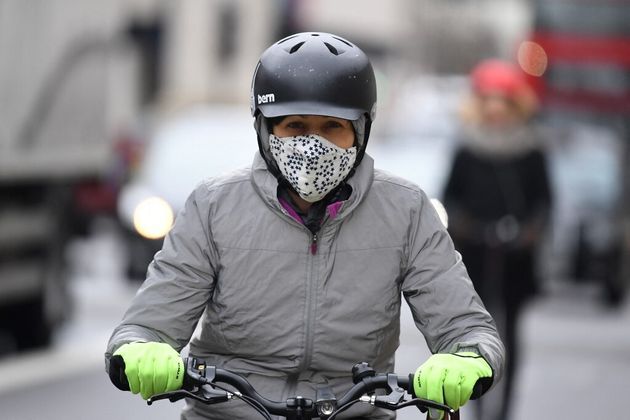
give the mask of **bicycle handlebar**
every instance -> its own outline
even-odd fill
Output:
[[[411,382],[409,377],[396,376],[395,374],[382,374],[363,378],[349,390],[337,401],[337,405],[342,406],[368,393],[381,389],[389,389],[392,391],[407,392]],[[213,371],[214,377],[214,382],[225,383],[231,385],[241,393],[256,400],[262,404],[273,414],[281,415],[286,412],[286,403],[271,401],[261,396],[245,378],[235,373],[211,366],[205,368],[208,373]],[[447,406],[436,404],[430,408],[445,409]]]
[[[394,410],[413,405],[425,412],[430,408],[443,411],[451,416],[457,414],[447,406],[433,401],[417,398],[413,390],[413,375],[401,376],[392,373],[378,374],[366,363],[361,363],[354,366],[352,370],[354,385],[338,400],[329,389],[318,390],[315,401],[300,396],[289,398],[284,402],[273,401],[261,396],[244,377],[236,373],[209,365],[192,357],[183,360],[186,370],[182,389],[155,395],[146,401],[150,405],[157,400],[168,399],[172,402],[185,398],[191,398],[206,404],[215,404],[238,398],[250,405],[264,417],[270,420],[270,414],[283,416],[293,419],[305,419],[318,418],[332,420],[338,414],[358,402],[368,403],[377,407]],[[114,356],[111,360],[110,378],[119,389],[130,390],[124,371],[124,362],[120,356]],[[471,399],[478,398],[482,392],[482,385],[477,382]],[[384,395],[372,395],[377,389],[389,392]],[[232,386],[236,391],[217,385],[220,383]],[[410,400],[404,399],[407,394],[411,396]]]

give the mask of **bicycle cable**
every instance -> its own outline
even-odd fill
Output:
[[[354,399],[356,400],[352,400],[338,408],[337,410],[332,413],[330,417],[328,417],[328,420],[334,420],[336,416],[347,410],[352,406],[357,403],[361,401],[360,399]]]
[[[253,398],[246,395],[241,394],[240,392],[236,393],[231,390],[227,388],[212,382],[205,383],[206,384],[229,393],[235,397],[241,400],[253,408],[267,420],[272,420],[271,415],[265,407],[259,402]]]

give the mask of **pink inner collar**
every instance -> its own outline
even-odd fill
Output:
[[[280,203],[282,206],[292,218],[301,224],[303,224],[303,220],[297,212],[293,207],[288,201],[278,197]],[[331,219],[335,219],[338,215],[341,208],[344,202],[342,201],[338,201],[328,205],[326,210],[328,215]]]

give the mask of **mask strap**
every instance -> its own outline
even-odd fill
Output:
[[[366,119],[365,115],[361,115],[357,120],[352,120],[351,123],[352,123],[355,135],[356,143],[359,150],[365,142],[365,127]]]
[[[266,164],[268,169],[272,174],[278,180],[279,184],[288,183],[284,178],[279,169],[271,153],[269,146],[269,139],[270,131],[268,125],[268,119],[264,117],[260,112],[254,120],[254,127],[257,134],[257,140],[260,153]]]

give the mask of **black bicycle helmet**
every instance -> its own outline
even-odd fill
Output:
[[[269,168],[275,175],[279,176],[274,160],[268,153],[268,136],[271,129],[268,119],[288,115],[321,115],[337,117],[353,121],[359,147],[355,167],[360,163],[366,147],[372,121],[374,120],[376,108],[376,81],[370,61],[364,52],[355,45],[340,37],[329,33],[306,32],[292,35],[277,42],[268,48],[261,56],[254,73],[251,91],[251,114],[256,118],[255,125],[260,150]]]

